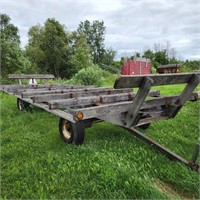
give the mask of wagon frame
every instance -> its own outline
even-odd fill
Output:
[[[66,84],[21,85],[21,79],[32,79],[32,83],[34,83],[33,79],[51,79],[55,77],[52,75],[35,75],[31,74],[27,75],[17,75],[15,74],[9,75],[9,78],[19,80],[20,85],[1,85],[0,90],[13,96],[17,97],[18,110],[28,110],[30,104],[43,109],[51,113],[60,117],[59,126],[59,131],[64,142],[69,143],[82,144],[84,140],[84,131],[86,127],[91,127],[94,122],[107,121],[120,126],[124,128],[136,136],[157,149],[171,159],[176,160],[183,163],[195,171],[199,171],[199,165],[195,162],[199,153],[199,144],[197,144],[191,161],[188,161],[159,144],[136,129],[138,127],[145,129],[154,121],[170,119],[175,117],[186,101],[195,101],[199,99],[199,92],[194,92],[195,89],[200,81],[200,73],[179,73],[175,74],[167,74],[124,76],[121,76],[115,81],[114,88],[110,87],[82,86]],[[150,91],[151,87],[159,85],[179,84],[182,83],[186,83],[186,86],[180,95],[166,96],[160,96],[159,91]],[[138,87],[138,92],[133,92],[133,88]]]

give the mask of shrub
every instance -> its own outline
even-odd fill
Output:
[[[76,84],[87,85],[92,85],[101,86],[103,83],[103,70],[98,67],[97,65],[95,65],[85,68],[82,69],[77,72],[72,79],[72,83]]]

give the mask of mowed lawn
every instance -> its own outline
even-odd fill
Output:
[[[60,138],[58,130],[58,117],[34,107],[30,113],[19,112],[16,107],[16,98],[3,93],[1,93],[1,198],[6,199],[98,199],[199,199],[199,175],[182,164],[170,160],[157,151],[118,126],[105,122],[93,125],[92,128],[86,129],[85,143],[81,146],[68,145],[64,144]],[[187,102],[175,119],[164,121],[155,122],[144,132],[173,151],[190,160],[199,136],[199,102]],[[183,85],[169,86],[156,87],[156,89],[162,89],[162,95],[177,94],[183,89]]]

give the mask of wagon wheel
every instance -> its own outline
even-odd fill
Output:
[[[29,106],[30,104],[18,98],[17,99],[17,107],[19,111],[27,111],[28,113],[29,109]]]
[[[144,130],[145,130],[149,127],[151,123],[149,123],[139,126],[138,127]]]
[[[78,145],[82,144],[84,140],[85,130],[84,124],[83,122],[79,122],[73,123],[66,120],[67,119],[60,118],[59,123],[59,129],[60,135],[62,139],[65,143],[70,144],[73,142],[77,145]]]

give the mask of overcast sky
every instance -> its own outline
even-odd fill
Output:
[[[156,43],[165,44],[166,41],[170,41],[172,47],[176,49],[178,58],[187,59],[200,59],[200,0],[72,0],[1,0],[1,13],[6,13],[11,17],[12,23],[18,27],[21,39],[21,44],[23,48],[26,44],[28,39],[27,34],[29,28],[39,23],[39,24],[43,25],[47,18],[54,18],[66,26],[69,31],[76,30],[80,21],[83,21],[87,19],[91,21],[96,20],[103,20],[106,27],[106,32],[105,43],[107,48],[111,47],[118,52],[117,58],[124,56],[128,56],[132,55],[136,52],[142,52],[148,47],[152,49],[155,42]]]

